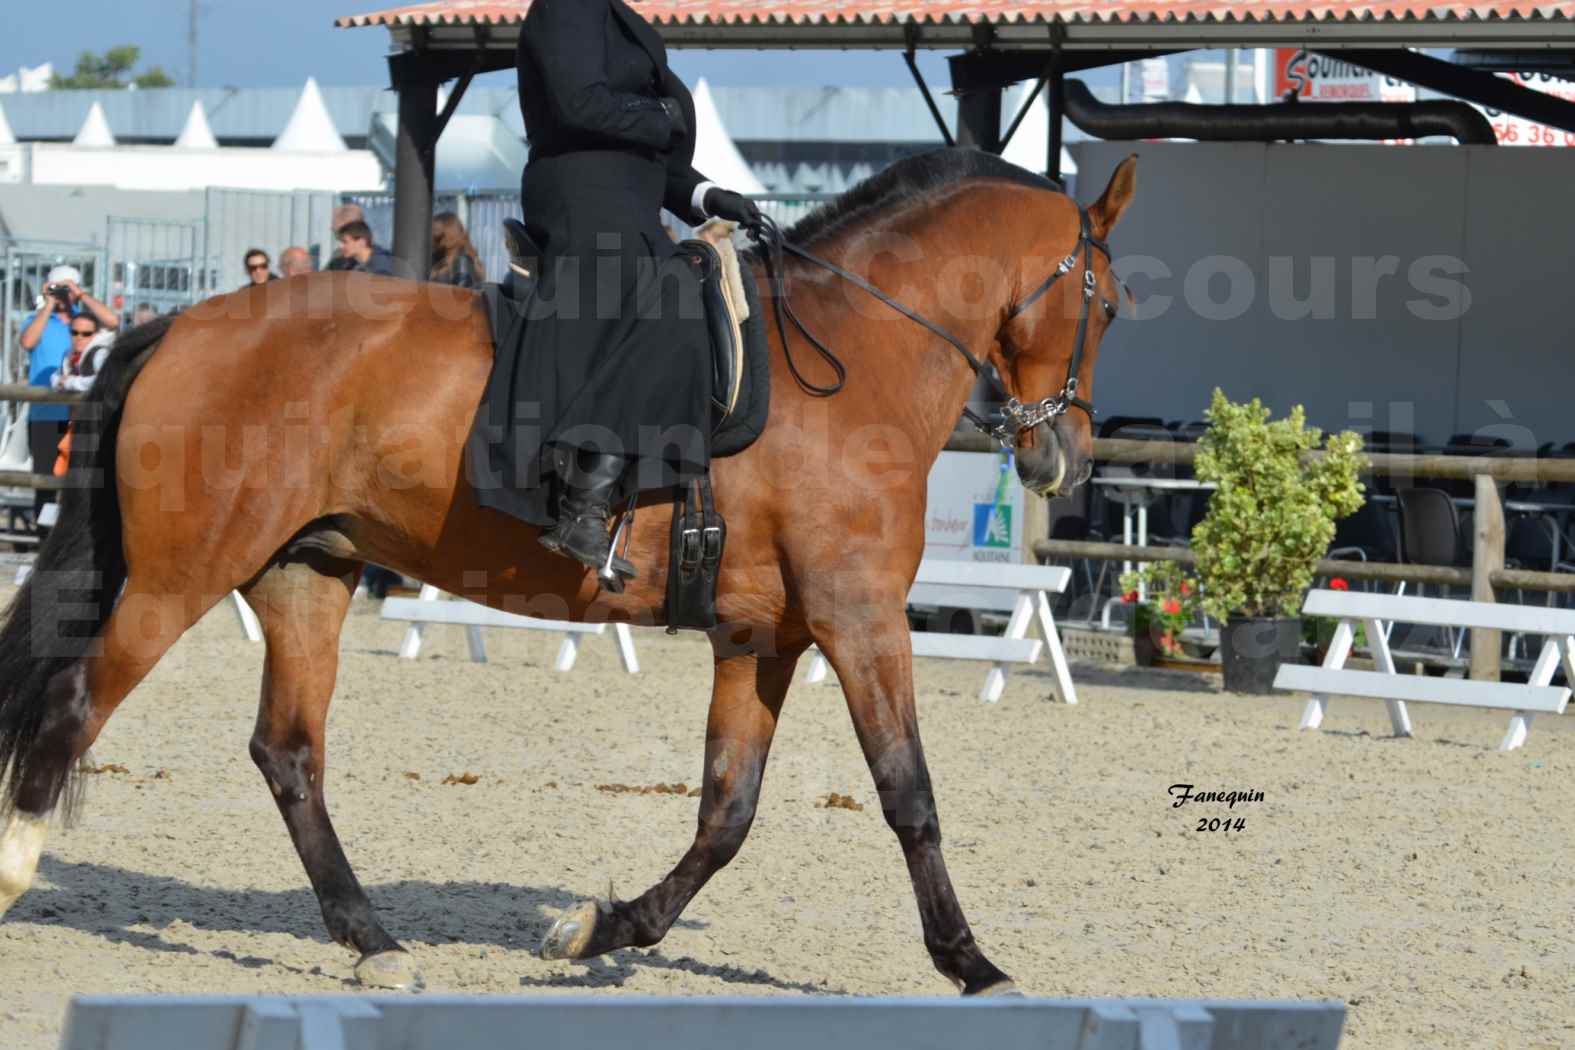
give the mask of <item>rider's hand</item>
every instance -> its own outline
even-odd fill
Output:
[[[707,215],[735,222],[747,229],[760,224],[763,218],[757,205],[738,193],[718,187],[714,187],[707,191],[703,203]]]

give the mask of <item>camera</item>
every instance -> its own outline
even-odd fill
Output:
[[[51,284],[46,286],[45,290],[45,294],[54,299],[62,305],[70,307],[71,303],[71,293],[69,287],[63,284]]]

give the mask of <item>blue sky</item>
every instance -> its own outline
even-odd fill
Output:
[[[334,17],[398,7],[401,0],[201,0],[198,85],[256,87],[299,85],[309,75],[326,84],[385,85],[388,34],[382,29],[338,30],[332,24]],[[100,51],[119,44],[138,44],[146,64],[161,66],[185,86],[190,60],[187,44],[189,0],[71,0],[60,9],[30,7],[29,17],[6,14],[6,32],[0,35],[0,75],[48,61],[68,73],[81,50]],[[719,85],[907,85],[913,82],[899,54],[891,52],[757,52],[679,51],[674,54],[675,70],[689,83],[703,75]],[[933,54],[921,57],[921,66],[934,89],[948,84],[944,59]],[[496,74],[498,83],[507,83],[510,75]]]

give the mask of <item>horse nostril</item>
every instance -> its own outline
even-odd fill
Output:
[[[1084,484],[1090,481],[1093,471],[1093,464],[1091,460],[1085,460],[1081,466],[1076,479],[1074,483],[1074,487]]]

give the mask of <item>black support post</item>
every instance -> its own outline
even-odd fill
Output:
[[[399,94],[399,117],[395,177],[394,253],[402,276],[425,280],[430,268],[436,144],[440,128],[437,110],[439,80],[432,73],[413,61],[395,66],[395,86]]]
[[[1065,75],[1058,51],[1052,60],[1051,70],[1048,77],[1048,97],[1047,102],[1049,126],[1047,140],[1046,172],[1048,177],[1058,182],[1062,180],[1061,162],[1064,134],[1065,94]]]
[[[957,133],[955,137],[957,145],[976,148],[994,153],[1001,151],[1000,131],[1003,88],[1007,81],[1001,79],[995,67],[996,55],[990,52],[975,50],[947,57],[953,91],[958,100]]]

